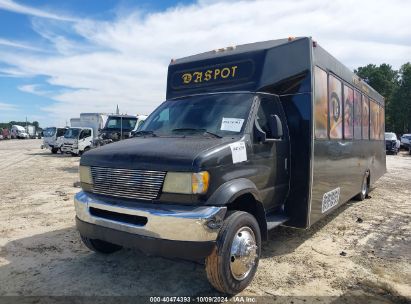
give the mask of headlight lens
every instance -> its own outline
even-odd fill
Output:
[[[80,182],[83,183],[89,184],[93,184],[93,182],[91,174],[91,168],[87,166],[80,166],[79,168]]]
[[[202,172],[194,173],[172,172],[168,172],[165,179],[163,187],[163,192],[171,193],[194,194],[203,194],[207,192],[209,183],[209,174],[206,170]]]

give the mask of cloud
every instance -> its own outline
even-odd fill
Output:
[[[0,102],[0,111],[15,111],[19,108],[17,106],[13,104],[5,103]]]
[[[51,19],[63,21],[69,21],[73,22],[77,21],[77,19],[62,15],[52,13],[25,5],[22,5],[14,1],[10,0],[0,0],[0,7],[1,9],[11,11],[17,13],[38,17]]]
[[[397,68],[402,64],[411,60],[411,30],[408,13],[411,9],[411,2],[398,0],[388,1],[379,0],[371,1],[338,0],[325,2],[321,0],[303,1],[202,1],[188,5],[180,5],[163,11],[151,13],[134,10],[108,21],[95,20],[91,18],[67,22],[66,17],[24,6],[17,9],[15,2],[0,0],[0,8],[9,3],[8,9],[36,17],[33,21],[33,28],[46,43],[44,48],[51,52],[46,54],[25,51],[24,56],[17,52],[0,51],[0,61],[10,66],[6,69],[1,69],[0,73],[17,77],[39,75],[46,77],[50,92],[55,87],[52,97],[56,102],[44,109],[50,117],[62,120],[77,116],[81,112],[113,112],[118,103],[121,111],[129,113],[150,113],[165,97],[167,67],[171,58],[177,58],[226,46],[293,36],[311,36],[338,59],[352,69],[362,65],[388,63]],[[22,90],[39,93],[39,86],[26,87]]]
[[[36,51],[42,51],[41,49],[30,45],[19,42],[14,41],[0,38],[0,46],[4,46],[8,47],[17,48],[25,50]]]
[[[51,97],[52,98],[56,93],[52,91],[42,90],[38,84],[30,84],[26,85],[18,86],[18,89],[23,92],[30,93],[35,95],[47,97]]]

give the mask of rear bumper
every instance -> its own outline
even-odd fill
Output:
[[[77,225],[80,232],[90,238],[100,239],[127,247],[136,247],[148,254],[188,258],[201,258],[209,255],[214,245],[226,211],[226,207],[165,205],[149,203],[141,203],[132,201],[110,200],[81,191],[74,197],[77,219]]]

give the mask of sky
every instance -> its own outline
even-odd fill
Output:
[[[398,69],[402,64],[411,61],[411,0],[336,0],[332,1],[314,0],[227,1],[209,0],[186,1],[180,0],[159,1],[139,0],[86,0],[55,1],[51,0],[0,0],[0,122],[24,120],[39,121],[41,126],[64,126],[71,117],[78,117],[80,112],[114,112],[118,103],[120,112],[130,114],[148,114],[165,99],[167,68],[170,60],[223,47],[292,36],[311,36],[323,47],[352,70],[370,63],[376,64],[387,63]]]

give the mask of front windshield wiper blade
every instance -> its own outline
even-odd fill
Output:
[[[222,138],[223,137],[219,135],[208,131],[206,129],[188,128],[176,128],[178,129],[173,129],[172,132],[179,132],[190,131],[199,132],[203,132],[203,134],[206,134],[211,135],[218,138]]]
[[[135,136],[139,136],[139,135],[143,136],[146,135],[150,135],[154,137],[158,136],[153,132],[155,131],[149,130],[139,130],[141,131],[137,131],[135,134]]]

